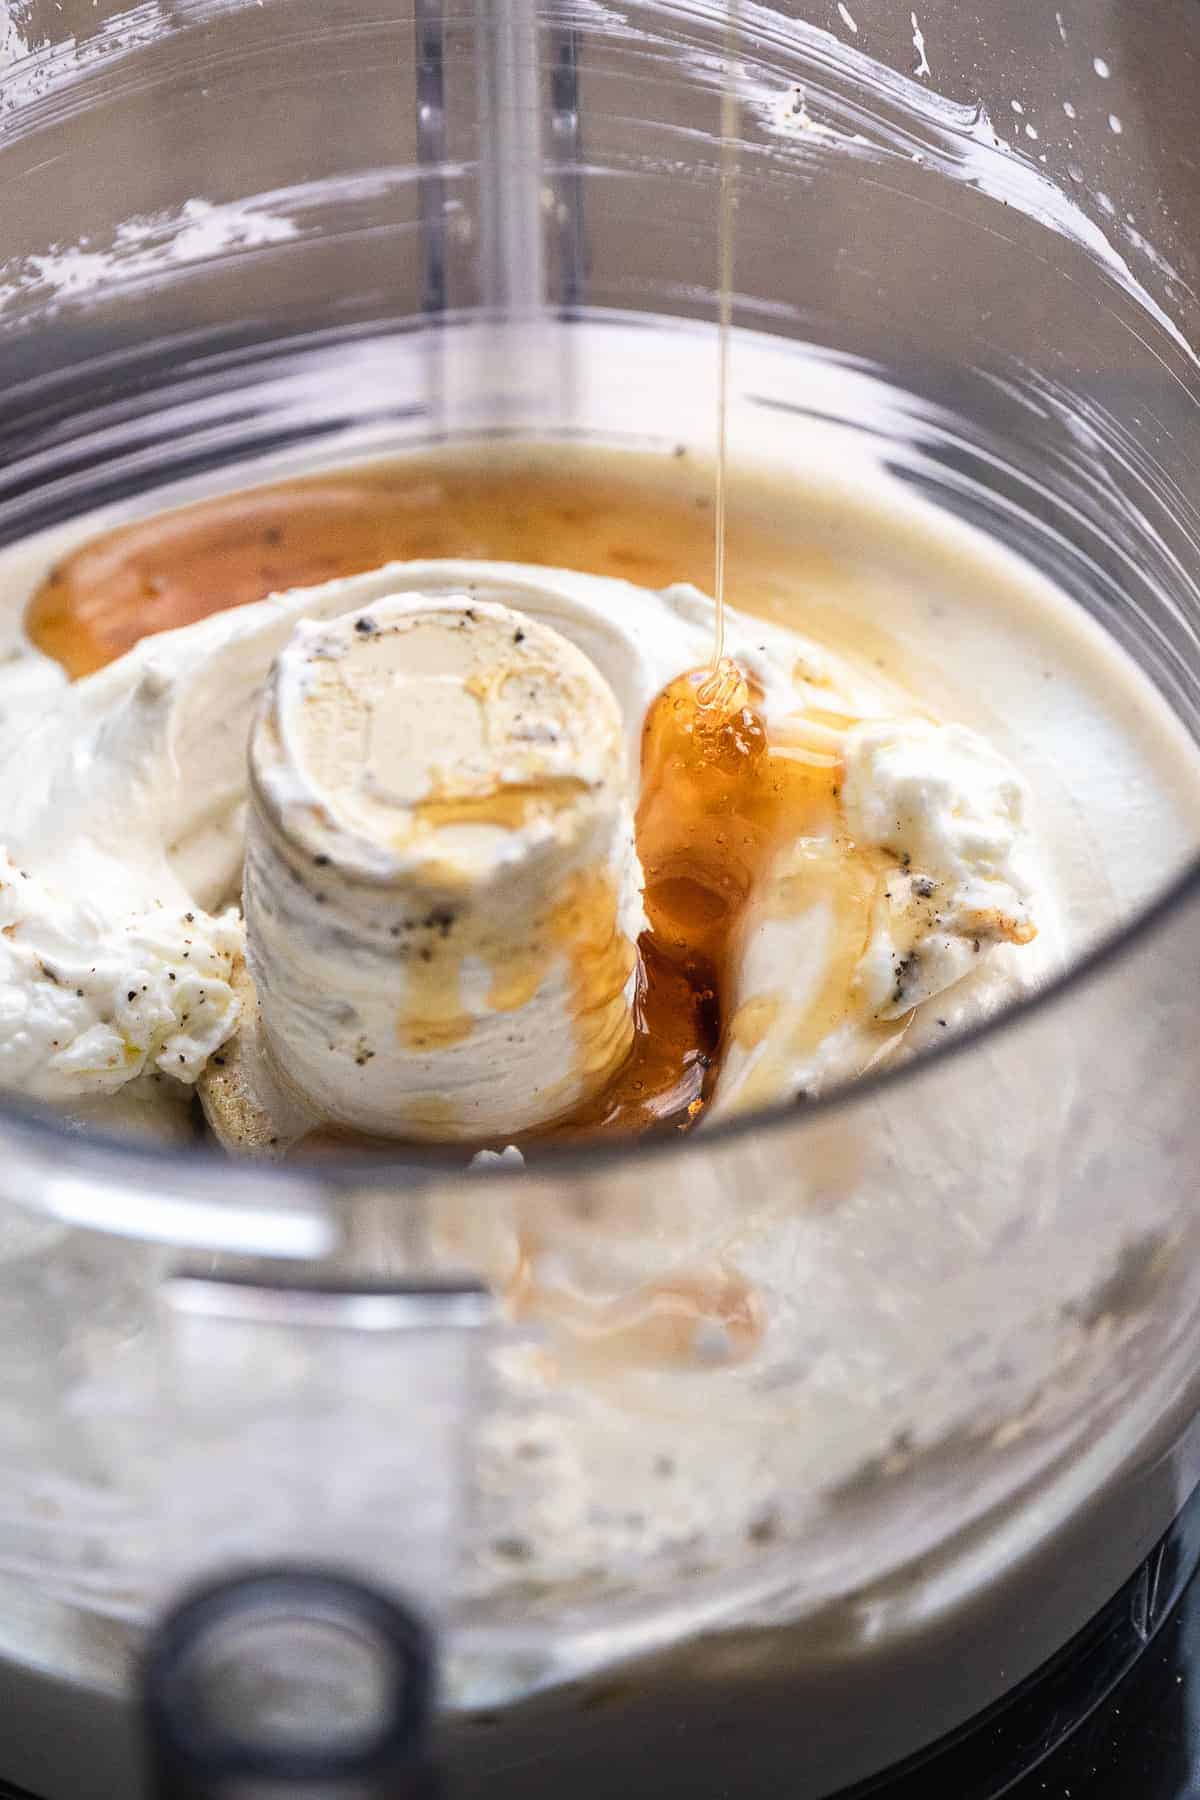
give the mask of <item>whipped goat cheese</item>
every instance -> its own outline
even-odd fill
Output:
[[[252,1082],[257,1144],[279,1154],[307,1126],[328,1122],[383,1135],[497,1139],[565,1112],[624,1057],[635,988],[635,945],[645,921],[633,831],[646,712],[670,682],[711,654],[713,602],[686,584],[656,591],[609,578],[499,563],[406,563],[280,595],[144,641],[99,673],[10,709],[0,724],[0,786],[13,797],[7,809],[3,1002],[12,1025],[0,1065],[4,1085],[61,1104],[114,1093],[150,1069],[191,1084],[244,1020],[261,1072]],[[955,985],[965,1019],[989,1011],[1046,969],[1049,940],[1034,939],[1039,883],[1022,779],[977,732],[912,717],[913,699],[883,674],[791,630],[730,611],[726,650],[753,684],[769,744],[843,768],[841,815],[825,836],[792,842],[748,903],[712,1116],[827,1087],[906,1050],[913,1012]],[[226,1070],[204,1089],[218,1136],[233,1145],[240,1130]],[[878,854],[872,868],[847,889],[846,855],[857,844]],[[616,945],[604,996],[579,975]],[[563,928],[554,944],[536,921],[556,907]],[[246,922],[227,905],[240,889],[245,862]],[[249,1017],[243,955],[257,990]],[[587,937],[573,971],[570,933]]]
[[[964,978],[986,946],[1030,943],[1038,935],[1032,912],[1033,876],[1028,828],[1029,796],[1021,777],[979,734],[957,724],[941,726],[918,720],[864,722],[847,732],[842,794],[848,830],[857,841],[890,851],[900,865],[886,877],[876,905],[871,937],[860,968],[860,979],[877,1019],[895,1019]]]
[[[67,1102],[113,1094],[153,1068],[181,1084],[194,1085],[210,1057],[236,1029],[239,1008],[231,984],[232,965],[242,946],[241,921],[233,910],[215,917],[196,907],[177,915],[162,907],[117,918],[83,898],[59,895],[0,851],[0,1085],[47,1102]]]

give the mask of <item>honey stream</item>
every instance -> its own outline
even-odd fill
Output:
[[[732,320],[739,106],[735,56],[739,18],[739,0],[726,0],[720,120],[717,289],[718,297],[718,332],[716,442],[714,465],[714,637],[709,676],[699,689],[700,704],[721,713],[737,702],[738,672],[725,656],[725,623],[728,532],[728,419]]]

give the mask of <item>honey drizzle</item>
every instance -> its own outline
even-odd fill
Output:
[[[723,700],[726,683],[720,680],[724,658],[727,531],[727,459],[729,370],[731,330],[739,107],[734,56],[736,50],[739,0],[727,0],[724,41],[724,62],[721,98],[718,226],[718,357],[714,519],[714,590],[715,616],[712,661],[713,687],[702,697],[702,705],[717,705]]]
[[[739,0],[727,0],[720,122],[718,229],[718,332],[716,454],[714,464],[714,636],[709,671],[697,690],[699,704],[720,718],[738,706],[739,670],[725,655],[725,635],[728,486],[728,405],[732,318],[732,299],[739,107],[734,56],[736,50]]]

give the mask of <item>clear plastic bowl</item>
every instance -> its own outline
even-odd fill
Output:
[[[802,1747],[804,1791],[821,1794],[919,1748],[1027,1675],[1126,1578],[1195,1483],[1200,1292],[1196,1210],[1200,869],[1182,844],[1178,882],[1044,998],[898,1076],[654,1150],[614,1149],[469,1181],[439,1158],[284,1173],[70,1135],[13,1104],[0,1114],[0,1458],[0,1640],[12,1702],[31,1720],[5,1772],[48,1793],[112,1794],[126,1781],[128,1656],[146,1619],[190,1578],[279,1553],[336,1560],[415,1595],[437,1621],[447,1649],[447,1752],[468,1783],[520,1766],[530,1794],[601,1752],[630,1782],[664,1728],[705,1720],[708,1767],[758,1792],[755,1753],[713,1721]],[[104,506],[120,517],[277,470],[500,432],[657,446],[711,417],[718,115],[724,16],[702,0],[540,10],[535,88],[546,108],[539,218],[496,220],[496,164],[529,148],[476,70],[476,41],[516,15],[447,17],[442,117],[428,49],[418,85],[412,18],[319,0],[25,3],[0,28],[0,538],[6,544]],[[911,490],[1019,549],[1105,626],[1198,732],[1197,411],[1193,124],[1200,16],[1094,0],[865,10],[742,5],[734,437],[780,458],[838,425]],[[805,1354],[714,1369],[596,1371],[549,1331],[537,1347],[492,1334],[476,1291],[532,1225],[601,1293],[629,1282],[629,1245],[664,1270],[705,1267],[770,1237],[766,1306],[801,1323]],[[528,1447],[546,1421],[521,1399],[521,1358],[559,1357],[553,1467]],[[682,1446],[657,1488],[637,1462],[651,1416]],[[494,1495],[518,1493],[524,1530],[496,1540]],[[513,245],[541,259],[532,314]]]

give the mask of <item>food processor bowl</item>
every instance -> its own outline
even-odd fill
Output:
[[[549,1155],[533,1169],[473,1171],[437,1152],[267,1168],[72,1132],[14,1101],[1,1110],[0,1615],[7,1776],[47,1796],[133,1791],[132,1671],[144,1628],[193,1583],[280,1557],[338,1568],[405,1597],[433,1627],[443,1667],[439,1746],[453,1791],[548,1793],[603,1766],[603,1791],[709,1790],[824,1795],[918,1752],[1029,1676],[1124,1583],[1200,1478],[1195,968],[1200,929],[1198,846],[1180,843],[1174,881],[1044,995],[898,1073],[674,1141]],[[833,554],[859,518],[855,468],[884,473],[896,521],[932,505],[1042,569],[1137,662],[1178,716],[1182,757],[1200,722],[1196,249],[1191,148],[1200,15],[1109,0],[877,8],[739,3],[731,59],[723,7],[700,0],[388,11],[310,0],[22,0],[0,23],[0,541],[85,538],[105,524],[270,477],[437,444],[513,438],[711,451],[716,411],[715,301],[720,84],[731,63],[740,103],[730,427],[734,470],[788,466]],[[514,1278],[531,1245],[550,1257],[547,1295],[515,1309]]]

